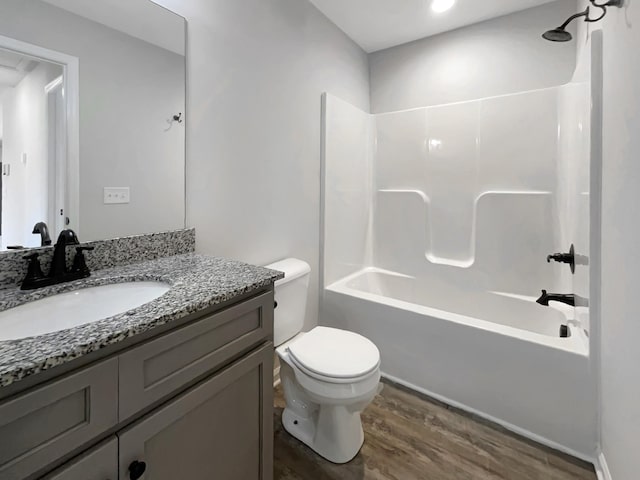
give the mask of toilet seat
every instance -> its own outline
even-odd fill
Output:
[[[293,363],[303,372],[313,378],[329,383],[353,383],[365,378],[378,370],[380,363],[380,353],[374,343],[360,335],[352,332],[326,327],[317,327],[289,344],[286,348]]]

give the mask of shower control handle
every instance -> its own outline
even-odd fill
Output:
[[[547,261],[549,264],[552,260],[556,262],[568,264],[570,265],[571,271],[573,273],[575,273],[575,248],[572,243],[569,253],[558,253],[552,254],[547,256]]]
[[[561,263],[571,263],[571,258],[572,258],[570,254],[562,253],[555,253],[557,254],[548,255],[547,257],[547,261],[549,264],[552,260]]]

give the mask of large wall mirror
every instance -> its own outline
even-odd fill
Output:
[[[183,18],[148,0],[0,0],[0,177],[2,193],[0,203],[0,245],[2,250],[40,246],[46,240],[41,223],[46,223],[53,244],[62,229],[71,228],[85,241],[178,229],[185,227],[185,133],[186,23]]]

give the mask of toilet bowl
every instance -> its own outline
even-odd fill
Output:
[[[366,339],[357,335],[369,347],[368,366],[361,372],[347,377],[340,367],[332,369],[332,363],[337,363],[343,358],[346,366],[354,353],[347,350],[341,355],[327,337],[336,338],[344,334],[356,335],[349,332],[323,327],[317,327],[308,333],[299,335],[276,350],[281,362],[280,374],[285,397],[286,407],[283,413],[283,425],[286,431],[304,443],[323,457],[334,463],[346,463],[356,456],[363,444],[364,438],[360,415],[378,393],[380,384],[379,355],[376,347]],[[297,351],[303,351],[313,342],[314,352],[306,352],[303,362],[296,355]]]
[[[326,459],[335,463],[346,463],[356,456],[363,444],[364,438],[360,415],[380,390],[380,355],[378,349],[371,341],[356,333],[327,327],[317,327],[306,333],[300,333],[303,324],[310,267],[300,260],[288,259],[266,267],[285,272],[285,278],[276,283],[275,292],[277,306],[274,321],[274,334],[277,354],[281,362],[280,374],[286,405],[282,417],[283,425],[286,431]]]

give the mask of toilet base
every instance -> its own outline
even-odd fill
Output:
[[[340,383],[326,382],[313,378],[298,370],[291,360],[285,345],[276,350],[282,363],[280,373],[286,408],[283,410],[282,421],[285,430],[321,456],[333,463],[342,464],[351,461],[359,452],[364,442],[364,435],[361,419],[361,412],[369,405],[381,388],[379,369],[353,383]]]
[[[324,458],[333,463],[342,464],[351,461],[359,452],[364,442],[364,434],[361,422],[360,412],[351,412],[346,406],[338,405],[321,406],[311,417],[306,418],[296,414],[291,408],[285,408],[282,417],[283,426],[288,433],[299,440]]]

